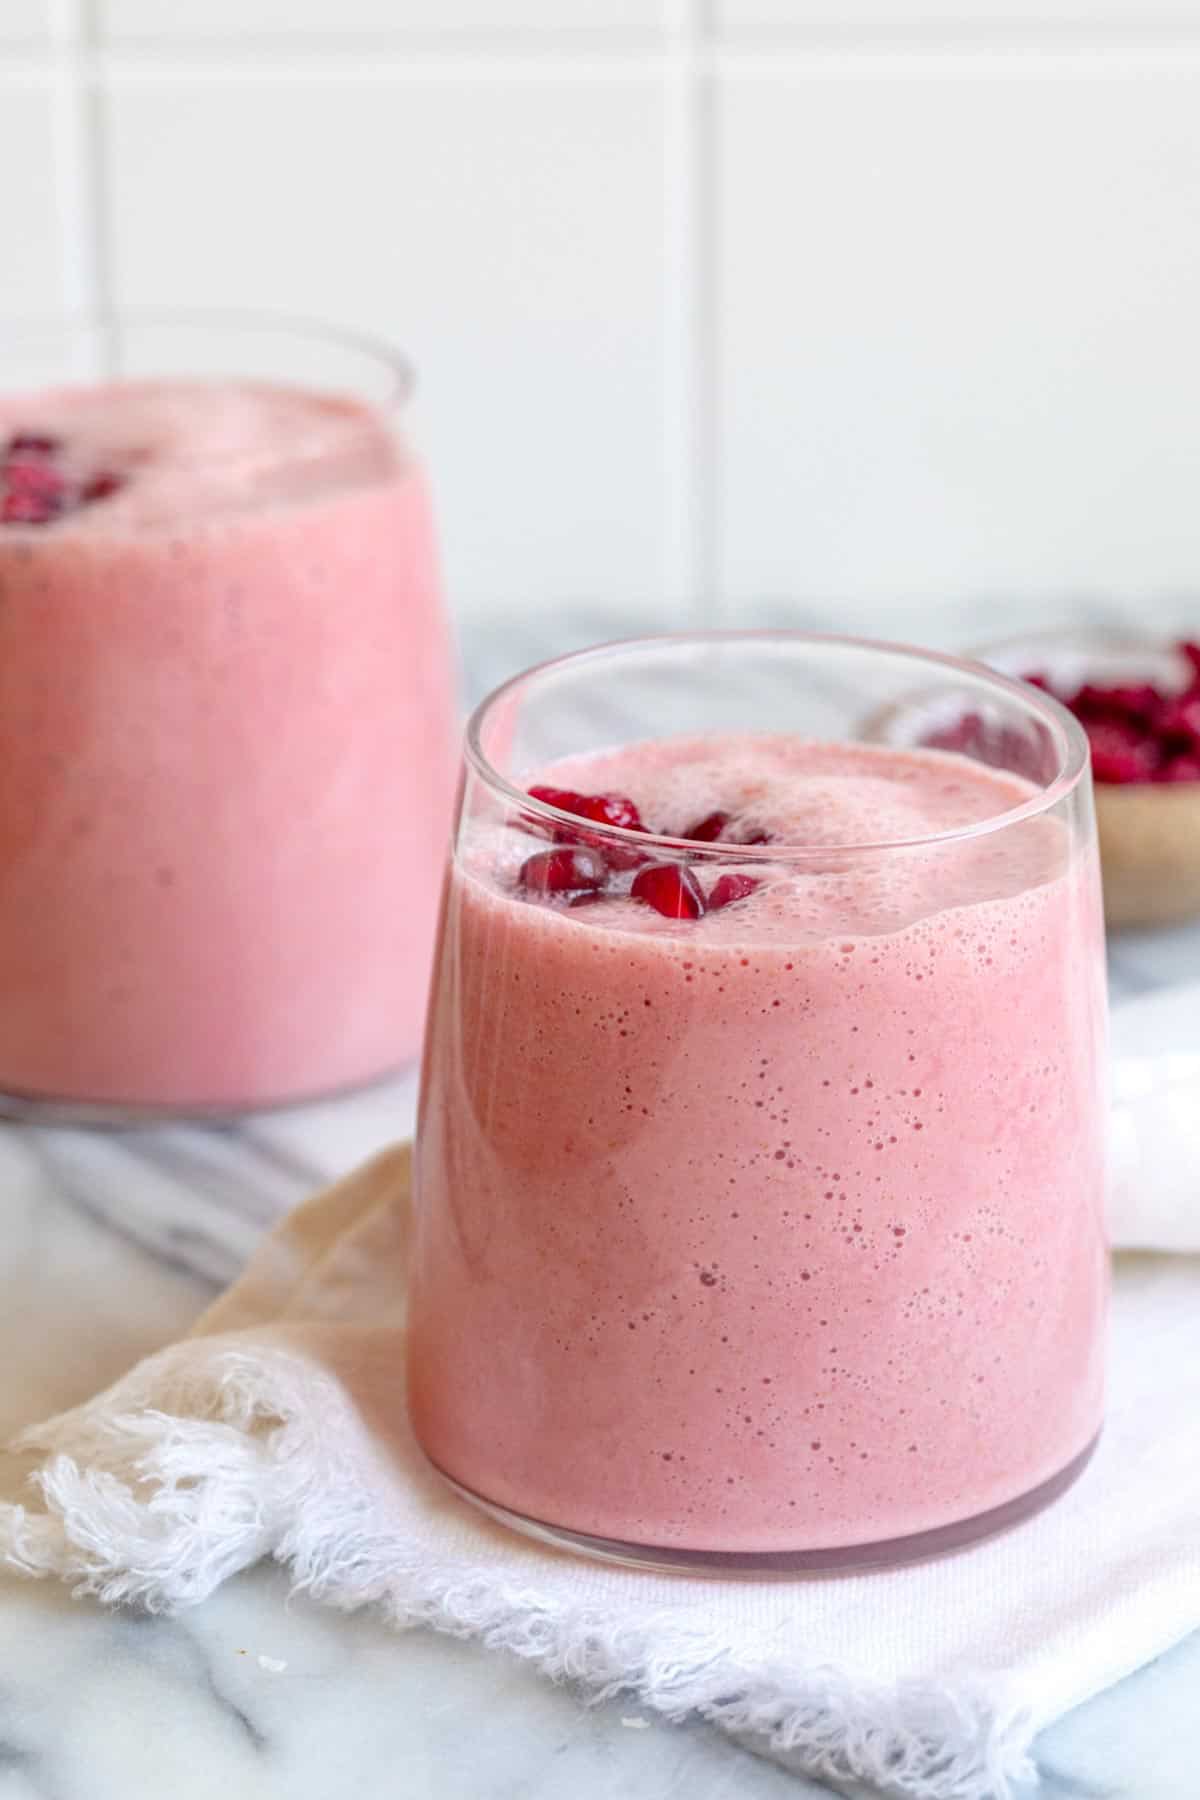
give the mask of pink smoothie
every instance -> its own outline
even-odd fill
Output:
[[[10,480],[0,543],[0,1091],[144,1106],[242,1106],[308,1095],[369,1078],[412,1057],[419,1041],[455,759],[454,704],[427,493],[420,469],[375,413],[353,400],[278,386],[194,381],[68,389],[0,400],[0,445],[31,434],[53,441],[55,466],[77,500],[101,473],[100,496],[34,524],[12,516],[23,490]]]
[[[538,841],[509,825],[469,824],[449,886],[425,1069],[409,1372],[413,1423],[430,1458],[457,1481],[506,1509],[577,1532],[644,1546],[768,1552],[880,1542],[958,1522],[1028,1494],[1084,1453],[1100,1428],[1107,1263],[1102,1215],[1103,960],[1096,865],[1056,819],[1037,818],[936,848],[855,859],[839,845],[910,841],[998,817],[1032,799],[1026,782],[942,751],[901,752],[759,736],[646,744],[540,773],[539,782],[632,796],[648,825],[673,836],[717,806],[781,843],[827,847],[804,866],[753,851],[741,865],[762,883],[749,897],[694,921],[670,919],[627,897],[577,907],[522,891],[516,871]],[[708,892],[721,871],[697,854],[692,866]]]

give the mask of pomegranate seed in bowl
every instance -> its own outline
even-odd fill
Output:
[[[1175,658],[1186,674],[1186,686],[1149,680],[1087,680],[1073,684],[1057,683],[1045,673],[1025,677],[1060,700],[1082,724],[1091,744],[1094,779],[1099,783],[1123,786],[1151,782],[1177,782],[1195,778],[1188,772],[1200,756],[1200,644],[1186,642],[1175,645]]]

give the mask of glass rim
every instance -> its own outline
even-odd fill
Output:
[[[216,328],[317,341],[346,349],[389,371],[392,385],[374,404],[386,414],[397,410],[412,398],[416,384],[415,367],[409,358],[387,340],[371,332],[332,324],[308,315],[249,308],[209,307],[120,306],[11,316],[0,323],[0,341],[33,341],[40,335],[92,332],[99,337],[125,327],[161,329]]]
[[[487,786],[528,816],[550,825],[580,829],[579,816],[536,799],[497,770],[483,749],[482,732],[495,706],[523,685],[548,673],[625,653],[704,644],[746,644],[789,643],[886,654],[917,664],[962,675],[1009,696],[1047,725],[1059,757],[1055,774],[1027,801],[989,817],[944,831],[911,838],[862,843],[741,845],[699,842],[587,820],[588,839],[643,850],[649,846],[697,861],[733,861],[749,864],[851,857],[874,858],[901,851],[947,846],[979,838],[1041,816],[1073,792],[1091,766],[1087,735],[1069,710],[1050,694],[973,659],[887,640],[770,626],[758,629],[701,629],[618,638],[544,660],[516,673],[490,692],[472,711],[465,729],[464,753],[467,763]]]

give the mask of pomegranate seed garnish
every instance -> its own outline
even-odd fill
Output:
[[[723,908],[747,897],[760,886],[760,880],[741,873],[727,873],[719,878],[712,888],[708,898],[709,911]]]
[[[607,875],[606,863],[597,853],[586,848],[563,848],[539,853],[526,860],[519,873],[520,885],[535,892],[551,893],[602,887]]]
[[[545,785],[533,785],[528,790],[529,796],[541,802],[568,811],[574,810],[573,802],[586,800],[586,797],[571,790],[564,790]]]
[[[103,470],[92,476],[86,483],[82,491],[82,499],[86,502],[92,502],[107,498],[121,489],[124,485],[122,478],[111,471]]]
[[[581,840],[596,847],[604,857],[610,869],[614,871],[626,871],[640,867],[649,860],[648,854],[626,847],[601,842],[597,838],[581,835]]]
[[[32,525],[45,524],[85,504],[108,497],[122,485],[121,478],[109,470],[99,470],[81,484],[77,478],[64,472],[59,457],[64,444],[48,433],[21,430],[10,437],[0,460],[0,523]]]
[[[63,491],[66,485],[62,476],[51,462],[43,458],[23,457],[9,459],[3,466],[3,474],[6,485],[10,491],[17,490],[39,493]]]
[[[652,863],[642,868],[635,877],[631,889],[631,896],[648,904],[662,915],[671,918],[695,920],[702,916],[705,910],[704,895],[691,869],[670,863]]]
[[[25,465],[14,465],[4,471],[5,486],[0,505],[0,521],[11,523],[39,524],[51,521],[63,511],[66,501],[66,491],[63,484],[52,474],[46,479],[35,479],[27,475]]]
[[[636,805],[627,797],[614,794],[587,795],[569,790],[562,790],[545,786],[534,786],[529,789],[530,796],[544,803],[577,815],[594,823],[638,831],[645,830]]]
[[[587,795],[570,790],[562,790],[546,786],[534,786],[528,790],[531,797],[593,822],[639,832],[645,829],[636,805],[625,796],[614,794]],[[587,845],[603,854],[610,868],[620,870],[635,868],[646,859],[642,853],[625,846],[613,843],[597,835],[559,824],[554,831],[555,842]]]
[[[730,815],[723,811],[714,811],[687,829],[681,836],[691,841],[710,842],[717,840],[728,823]]]
[[[21,431],[14,434],[9,440],[5,449],[5,456],[28,454],[46,456],[53,455],[61,449],[61,441],[49,434],[27,431]]]

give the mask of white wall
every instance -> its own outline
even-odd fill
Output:
[[[92,302],[244,304],[313,313],[388,334],[412,352],[423,377],[415,421],[439,488],[451,592],[465,624],[504,607],[558,618],[574,606],[665,623],[792,603],[878,624],[915,603],[997,596],[1000,610],[1086,592],[1150,602],[1200,584],[1200,0],[673,0],[42,0],[0,0],[0,315]]]

